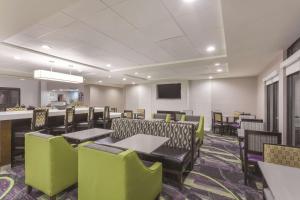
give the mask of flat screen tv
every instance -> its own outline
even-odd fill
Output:
[[[181,99],[181,84],[179,83],[175,83],[177,84],[161,84],[157,85],[157,98],[160,99]]]
[[[14,107],[18,105],[20,106],[20,89],[18,88],[12,88],[0,87],[0,109],[6,108],[9,107]]]

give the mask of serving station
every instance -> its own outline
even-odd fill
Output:
[[[28,110],[24,111],[16,111],[0,112],[0,167],[11,164],[11,156],[12,136],[12,132],[15,128],[26,127],[30,128],[31,120],[33,116],[33,110]],[[49,109],[49,126],[56,125],[63,125],[64,121],[65,110]],[[86,107],[82,108],[76,108],[75,113],[76,121],[82,121],[86,119],[88,112],[89,108]],[[95,118],[99,118],[104,112],[104,108],[100,107],[95,107]],[[121,113],[111,112],[109,117],[112,119],[121,117]]]

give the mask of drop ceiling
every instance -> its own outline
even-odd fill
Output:
[[[300,29],[297,25],[300,14],[297,9],[300,5],[299,1],[293,0],[286,2],[278,0],[267,0],[263,2],[257,0],[247,1],[194,0],[188,3],[182,0],[71,0],[60,1],[56,0],[48,4],[49,10],[41,4],[35,7],[17,8],[23,15],[11,16],[3,12],[0,17],[6,19],[5,23],[1,22],[5,31],[0,32],[1,43],[0,48],[0,74],[10,74],[27,77],[31,77],[34,69],[47,69],[84,76],[86,83],[118,86],[127,84],[163,80],[191,80],[207,78],[212,75],[217,78],[228,77],[255,76],[284,48],[299,36]],[[2,7],[9,9],[16,8],[16,3],[4,1]],[[212,52],[206,52],[208,46],[214,46],[216,50]],[[29,0],[28,4],[34,5],[35,1]],[[47,45],[51,49],[44,49],[42,45]],[[289,9],[282,10],[283,5]]]

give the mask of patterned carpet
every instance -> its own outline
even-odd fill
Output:
[[[193,171],[190,172],[185,180],[185,188],[181,191],[169,185],[164,184],[161,200],[262,200],[262,195],[257,188],[260,188],[261,184],[260,182],[253,182],[251,188],[244,185],[239,156],[238,142],[235,138],[209,134],[207,134],[203,147],[201,149],[201,155],[194,167]],[[24,167],[21,165],[10,170],[0,172],[0,199],[7,200],[35,200],[33,199],[42,200],[47,199],[47,197],[34,189],[31,195],[27,195],[24,183]],[[59,196],[58,200],[77,200],[77,188],[72,188],[60,195]]]

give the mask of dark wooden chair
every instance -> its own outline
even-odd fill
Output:
[[[55,135],[63,133],[73,132],[75,127],[75,107],[71,107],[66,109],[64,121],[64,125],[52,128],[51,130],[51,134]]]
[[[104,108],[103,117],[95,121],[95,124],[98,125],[99,125],[105,129],[109,127],[110,119],[110,108],[109,106],[105,106]]]
[[[221,112],[212,112],[212,127],[213,133],[216,133],[216,129],[218,129],[220,134],[222,135],[224,134],[227,127],[227,123],[223,121],[223,116]]]
[[[87,120],[84,122],[80,122],[76,124],[76,129],[89,129],[94,127],[94,107],[89,107],[88,115],[87,116]]]
[[[48,129],[47,125],[48,121],[48,109],[35,109],[33,112],[33,116],[31,122],[31,128],[27,128],[24,124],[24,126],[19,126],[21,123],[22,125],[21,120],[17,127],[15,125],[12,131],[12,139],[11,148],[12,146],[11,153],[11,165],[14,166],[17,160],[16,158],[20,156],[24,158],[25,144],[25,135],[27,132],[34,131],[40,131],[40,132],[48,134]],[[17,111],[23,111],[23,109],[19,110]]]
[[[124,110],[124,118],[133,119],[133,111],[131,110]]]
[[[117,112],[117,108],[115,107],[111,107],[110,110],[110,112]]]
[[[245,130],[245,136],[244,157],[244,181],[247,186],[248,182],[248,178],[249,166],[255,166],[255,168],[258,168],[258,161],[263,161],[263,148],[264,144],[281,144],[281,133],[275,132],[258,131],[252,130]]]

